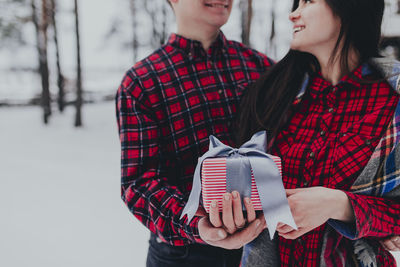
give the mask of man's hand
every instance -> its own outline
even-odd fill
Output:
[[[395,236],[388,238],[385,240],[380,241],[381,245],[387,250],[390,251],[400,251],[400,237],[398,236]]]
[[[224,194],[222,209],[222,219],[221,217],[215,200],[211,204],[209,217],[204,217],[199,220],[198,226],[200,237],[207,243],[211,245],[228,249],[238,249],[255,239],[263,230],[266,226],[265,220],[262,213],[257,218],[255,212],[250,200],[247,197],[244,202],[247,212],[247,225],[243,215],[242,206],[239,193],[235,191],[232,194],[228,193]]]

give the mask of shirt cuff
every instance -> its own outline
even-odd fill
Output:
[[[333,219],[329,219],[328,222],[329,225],[346,238],[354,240],[354,238],[355,240],[357,235],[355,222],[351,223],[344,222],[337,220]]]
[[[328,224],[332,227],[338,232],[342,235],[349,239],[354,240],[367,236],[370,231],[371,216],[371,212],[370,208],[369,203],[365,201],[361,195],[354,194],[349,192],[345,192],[348,197],[354,212],[355,220],[354,222],[345,222],[337,220],[331,219],[328,220]]]
[[[208,244],[203,240],[202,240],[199,234],[198,225],[198,223],[201,217],[194,216],[190,223],[185,225],[184,227],[185,229],[185,233],[188,239],[193,243]]]

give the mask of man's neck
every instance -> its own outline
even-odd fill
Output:
[[[218,35],[220,30],[218,29],[202,29],[199,27],[195,29],[195,27],[187,27],[181,26],[180,28],[178,24],[178,28],[177,33],[178,34],[186,38],[199,41],[202,45],[205,51],[209,51],[208,50],[211,45],[216,39]]]

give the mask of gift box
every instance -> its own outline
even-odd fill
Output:
[[[201,188],[203,201],[203,205],[206,211],[209,212],[210,206],[213,199],[217,200],[218,206],[220,211],[222,211],[222,198],[224,193],[226,193],[227,165],[227,157],[219,157],[217,158],[208,158],[203,161],[201,171]],[[253,171],[251,169],[251,200],[255,210],[262,210],[262,207],[255,180],[253,175]],[[279,170],[280,174],[282,174],[281,160],[279,157],[270,155],[270,157],[275,163]]]
[[[243,196],[250,196],[253,204],[256,210],[262,210],[266,221],[271,240],[273,238],[279,222],[289,225],[294,229],[298,229],[292,215],[286,195],[282,180],[282,168],[280,158],[266,153],[267,139],[266,131],[261,131],[254,134],[251,139],[238,148],[233,148],[224,144],[215,137],[210,135],[209,150],[200,157],[193,176],[193,182],[192,189],[189,196],[188,201],[182,211],[180,219],[184,219],[187,214],[187,222],[191,221],[195,215],[198,209],[201,196],[203,197],[203,207],[209,213],[211,201],[216,200],[220,211],[222,210],[222,196],[227,191],[231,192],[236,190]]]

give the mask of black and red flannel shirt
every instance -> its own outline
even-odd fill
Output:
[[[233,138],[232,124],[242,93],[251,82],[257,79],[272,63],[267,57],[237,42],[227,40],[221,32],[208,51],[204,50],[200,42],[187,39],[174,33],[170,36],[168,43],[137,64],[127,72],[118,90],[116,99],[117,115],[121,145],[122,198],[132,213],[148,228],[165,242],[174,245],[183,245],[196,242],[204,243],[199,236],[197,226],[198,218],[194,218],[189,224],[186,216],[181,220],[179,219],[191,189],[194,170],[199,156],[208,150],[208,136],[213,135],[226,144],[233,145]]]
[[[355,234],[351,238],[355,239],[363,237],[385,237],[393,229],[398,213],[389,212],[392,202],[384,199],[353,194],[348,192],[353,183],[367,163],[389,124],[399,99],[397,93],[385,82],[360,82],[360,80],[366,81],[370,76],[363,75],[363,69],[367,66],[360,66],[352,73],[345,77],[335,86],[323,79],[320,74],[315,74],[311,79],[305,94],[300,102],[293,105],[292,116],[284,130],[277,137],[272,152],[282,158],[284,187],[289,189],[319,186],[343,190],[348,195],[355,213],[356,221],[354,225]],[[289,240],[279,237],[279,251],[282,266],[319,266],[322,249],[322,239],[326,223],[310,232],[295,240]],[[331,256],[335,258],[336,253],[343,255],[353,250],[349,239],[344,237],[338,232],[334,232],[337,236],[337,243],[330,248]],[[378,254],[379,266],[395,266],[395,261],[388,251],[381,248]]]

